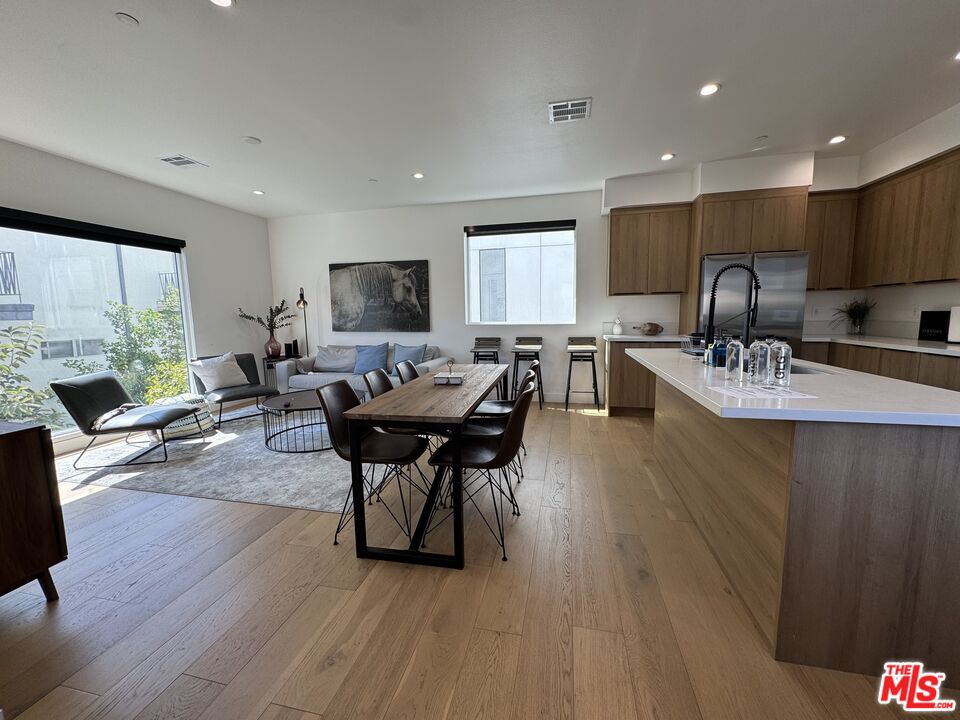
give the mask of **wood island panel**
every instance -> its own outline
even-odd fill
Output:
[[[793,423],[721,418],[711,413],[664,381],[658,379],[656,388],[655,453],[728,578],[772,648],[775,644],[793,431]]]

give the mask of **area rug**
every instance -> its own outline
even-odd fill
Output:
[[[168,443],[169,459],[167,463],[116,468],[78,471],[71,466],[77,454],[57,458],[56,465],[60,482],[78,483],[216,499],[334,512],[340,512],[350,484],[350,466],[332,450],[299,454],[278,453],[265,448],[262,424],[258,417],[228,423],[205,439],[178,440]],[[118,442],[92,449],[81,459],[84,465],[123,462],[144,449],[145,445],[130,445]],[[162,459],[162,450],[156,450],[144,459]]]

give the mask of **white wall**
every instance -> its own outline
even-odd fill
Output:
[[[813,181],[809,190],[812,192],[847,189],[856,189],[859,185],[859,178],[860,156],[846,156],[833,158],[816,158],[813,170]]]
[[[710,193],[786,187],[807,186],[812,184],[814,168],[814,152],[809,152],[723,160],[701,164],[699,178],[694,178],[693,196]]]
[[[236,317],[236,308],[242,305],[247,311],[262,315],[271,299],[270,271],[266,220],[0,139],[0,206],[177,238],[188,243],[185,252],[197,350],[201,355],[229,350],[255,352],[259,358],[264,353],[262,332]]]
[[[859,184],[863,185],[918,163],[930,157],[942,153],[960,145],[960,103],[919,124],[868,151],[862,155],[860,161]]]
[[[804,335],[845,334],[846,323],[831,323],[834,309],[854,298],[866,296],[878,303],[870,313],[865,328],[868,335],[917,339],[919,326],[920,312],[924,310],[948,310],[952,307],[960,305],[960,281],[874,288],[863,290],[846,290],[807,292],[804,325]]]
[[[473,338],[478,335],[500,335],[506,346],[517,335],[544,335],[543,365],[545,392],[550,400],[562,400],[567,370],[565,348],[567,336],[578,334],[599,335],[603,332],[602,324],[620,314],[627,323],[658,321],[668,333],[677,332],[679,295],[608,297],[606,293],[607,263],[607,218],[600,216],[600,191],[590,192],[285,218],[269,220],[270,253],[275,297],[293,300],[301,284],[306,290],[311,345],[390,342],[435,344],[461,361],[468,361]],[[529,326],[469,326],[465,323],[463,226],[467,225],[565,219],[577,219],[577,325]],[[334,333],[331,328],[328,264],[337,262],[403,260],[429,260],[431,329],[429,333]],[[575,367],[575,386],[587,387],[586,367]],[[598,357],[599,380],[602,386],[602,366]],[[302,339],[302,325],[292,328]],[[587,396],[579,395],[577,401],[586,402]]]
[[[688,172],[677,173],[639,174],[604,179],[601,211],[607,215],[611,208],[689,202],[693,200],[692,187],[692,175]]]

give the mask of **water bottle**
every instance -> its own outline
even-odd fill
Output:
[[[770,346],[765,340],[757,339],[751,344],[749,349],[748,382],[759,385],[767,385],[769,380],[770,356]]]
[[[739,385],[743,383],[745,378],[744,365],[744,346],[737,336],[728,343],[726,349],[726,381]]]
[[[726,348],[727,350],[726,340],[722,338],[715,346],[714,351],[714,367],[719,368],[725,368],[726,360]]]
[[[774,343],[770,347],[770,374],[769,384],[780,387],[788,387],[790,383],[792,356],[792,347],[786,342],[781,340]]]

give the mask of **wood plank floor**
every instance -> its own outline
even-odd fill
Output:
[[[876,705],[874,678],[777,663],[729,585],[674,490],[652,457],[653,419],[617,418],[548,406],[531,414],[526,434],[525,477],[517,492],[523,515],[507,519],[507,563],[474,508],[467,506],[467,569],[461,572],[356,560],[351,529],[332,545],[337,515],[115,489],[61,485],[71,558],[52,570],[63,599],[47,606],[35,584],[0,598],[0,704],[8,719],[83,720],[309,720],[337,718],[471,718],[651,720],[894,718],[896,711]],[[371,543],[398,543],[400,530],[376,504],[367,513]],[[428,537],[432,550],[450,547],[440,530]]]

